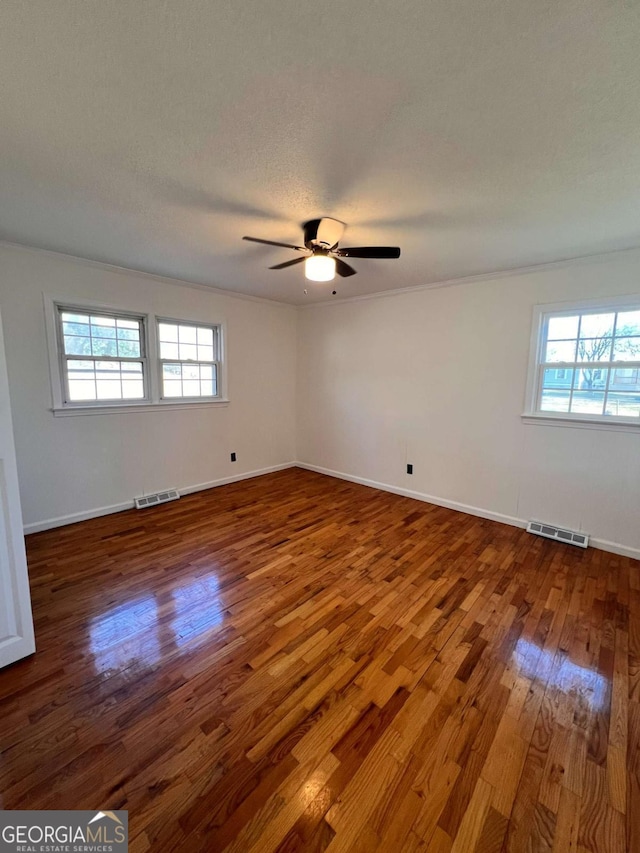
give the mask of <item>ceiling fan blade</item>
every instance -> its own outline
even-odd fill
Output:
[[[305,261],[306,259],[305,257],[301,257],[285,262],[281,263],[277,265],[269,267],[269,269],[276,270],[283,269],[288,267]]]
[[[339,248],[333,251],[340,257],[369,258],[386,259],[394,259],[400,257],[401,250],[397,247],[353,247],[349,248]]]
[[[280,242],[276,242],[247,236],[245,236],[241,239],[262,244],[271,245],[275,246],[288,248],[300,251],[306,251],[305,247],[296,246],[294,245]]]
[[[335,258],[336,266],[336,272],[342,277],[347,277],[356,274],[357,271],[352,267],[343,261],[338,258]]]

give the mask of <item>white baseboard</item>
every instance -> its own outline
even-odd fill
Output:
[[[298,467],[294,461],[251,471],[237,475],[218,479],[216,480],[185,487],[177,489],[181,495],[185,495],[236,482],[294,467]]]
[[[100,507],[63,516],[30,523],[23,526],[25,535],[59,527],[134,508],[134,499],[122,503]],[[282,470],[296,466],[295,462],[290,462],[255,470],[194,485],[178,488],[180,494],[185,495]]]
[[[310,464],[298,461],[295,466],[311,471],[402,496],[411,498],[475,516],[521,528],[526,528],[527,520],[488,510],[470,505],[383,483]],[[640,549],[627,546],[602,539],[591,537],[589,543],[592,547],[612,553],[640,560]]]
[[[185,495],[294,467],[297,467],[369,487],[494,521],[522,528],[526,528],[527,520],[454,501],[344,473],[299,461],[280,464],[177,489],[181,495]],[[122,503],[106,506],[24,525],[24,534],[34,533],[134,508],[134,499]],[[640,549],[598,538],[590,537],[590,543],[592,547],[612,553],[640,560]]]
[[[640,561],[640,549],[627,546],[621,544],[598,538],[591,537],[589,541],[589,545],[600,550],[635,559]]]

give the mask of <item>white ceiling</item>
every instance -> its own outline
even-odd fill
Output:
[[[295,303],[329,298],[333,287],[344,297],[640,245],[640,4],[631,0],[412,0],[307,3],[296,0],[143,0],[3,0],[0,11],[0,238],[214,286]],[[401,245],[400,261],[352,261],[360,274],[330,285],[306,285],[301,267],[271,272],[265,268],[295,256],[286,250],[241,242],[243,234],[299,243],[301,222],[326,214],[348,223],[343,245]]]

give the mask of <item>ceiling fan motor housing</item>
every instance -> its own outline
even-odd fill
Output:
[[[337,220],[325,217],[320,219],[311,220],[304,225],[304,242],[308,249],[319,248],[328,249],[334,247],[339,242],[343,235],[345,227],[344,223]]]

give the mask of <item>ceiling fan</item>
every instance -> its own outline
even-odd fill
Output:
[[[307,279],[318,282],[331,281],[337,272],[342,278],[356,274],[356,270],[341,258],[359,258],[394,259],[400,257],[400,247],[365,247],[339,248],[338,244],[346,226],[340,221],[325,217],[307,222],[304,226],[304,246],[300,246],[245,236],[244,240],[292,249],[304,253],[304,256],[272,266],[268,269],[282,269],[305,261],[305,275]]]

